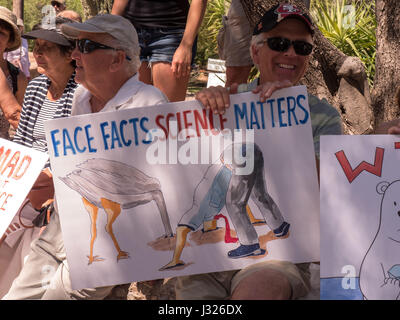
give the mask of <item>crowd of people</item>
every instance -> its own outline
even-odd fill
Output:
[[[48,152],[43,125],[45,120],[84,114],[118,110],[185,100],[188,82],[196,51],[196,39],[207,5],[207,0],[177,1],[144,1],[115,0],[111,14],[98,15],[83,22],[79,14],[68,9],[64,0],[50,1],[57,15],[54,27],[45,29],[39,22],[30,32],[23,33],[23,25],[9,9],[0,6],[0,106],[2,111],[0,128],[2,137],[43,152]],[[239,1],[233,0],[218,37],[219,51],[227,66],[227,85],[202,89],[195,97],[207,109],[223,114],[230,105],[230,94],[251,91],[259,95],[262,102],[277,90],[296,85],[306,72],[314,46],[313,38],[316,27],[309,16],[300,8],[282,3],[270,8],[252,31]],[[0,241],[0,296],[4,299],[104,299],[114,287],[89,288],[80,290],[72,290],[57,207],[50,164],[47,163],[10,226]],[[294,264],[290,262],[273,260],[254,264],[241,270],[177,277],[176,285],[176,299],[296,299],[306,295],[310,290],[310,276],[308,264]],[[309,102],[317,168],[319,168],[319,140],[321,135],[342,133],[341,117],[336,109],[323,100],[309,94]],[[31,80],[26,68],[26,43],[24,38],[34,41],[33,54],[40,75]],[[42,268],[45,264],[55,269],[51,288],[42,285]],[[397,121],[380,125],[379,133],[400,133],[400,127]],[[241,245],[234,254],[254,255],[253,246]],[[247,84],[249,73],[253,65],[259,69],[259,77]],[[40,223],[32,223],[39,215],[44,215]],[[179,263],[179,256],[171,262],[171,267]],[[190,226],[182,225],[183,230],[190,230]],[[17,131],[9,135],[12,127]]]

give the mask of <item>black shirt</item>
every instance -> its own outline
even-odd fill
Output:
[[[135,28],[185,28],[189,8],[189,4],[188,0],[165,1],[161,0],[130,0],[126,8],[123,16],[131,21]]]

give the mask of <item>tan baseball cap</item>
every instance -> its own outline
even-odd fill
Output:
[[[130,21],[118,15],[103,14],[101,15],[97,15],[90,19],[89,19],[82,23],[77,22],[73,23],[67,23],[62,25],[61,28],[62,33],[67,37],[73,39],[77,39],[80,32],[99,34],[107,33],[119,41],[124,48],[134,49],[135,53],[139,54],[140,50],[137,33],[134,27]]]
[[[20,47],[21,43],[21,36],[20,31],[17,25],[17,17],[10,10],[5,7],[0,6],[0,20],[4,21],[12,27],[13,33],[14,35],[13,40],[5,51],[12,51]]]

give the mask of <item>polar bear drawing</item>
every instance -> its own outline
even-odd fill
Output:
[[[376,188],[377,192],[382,195],[380,210],[380,220],[377,232],[362,262],[360,270],[360,288],[365,299],[372,300],[378,299],[385,300],[400,300],[400,179],[391,183],[385,182],[380,182]]]

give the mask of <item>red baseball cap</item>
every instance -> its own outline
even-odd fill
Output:
[[[269,31],[274,28],[277,24],[285,19],[290,18],[294,18],[299,20],[305,23],[309,30],[312,35],[314,34],[314,26],[312,21],[310,17],[300,8],[294,5],[290,4],[278,4],[273,7],[265,13],[259,22],[254,29],[253,34],[254,35]]]

